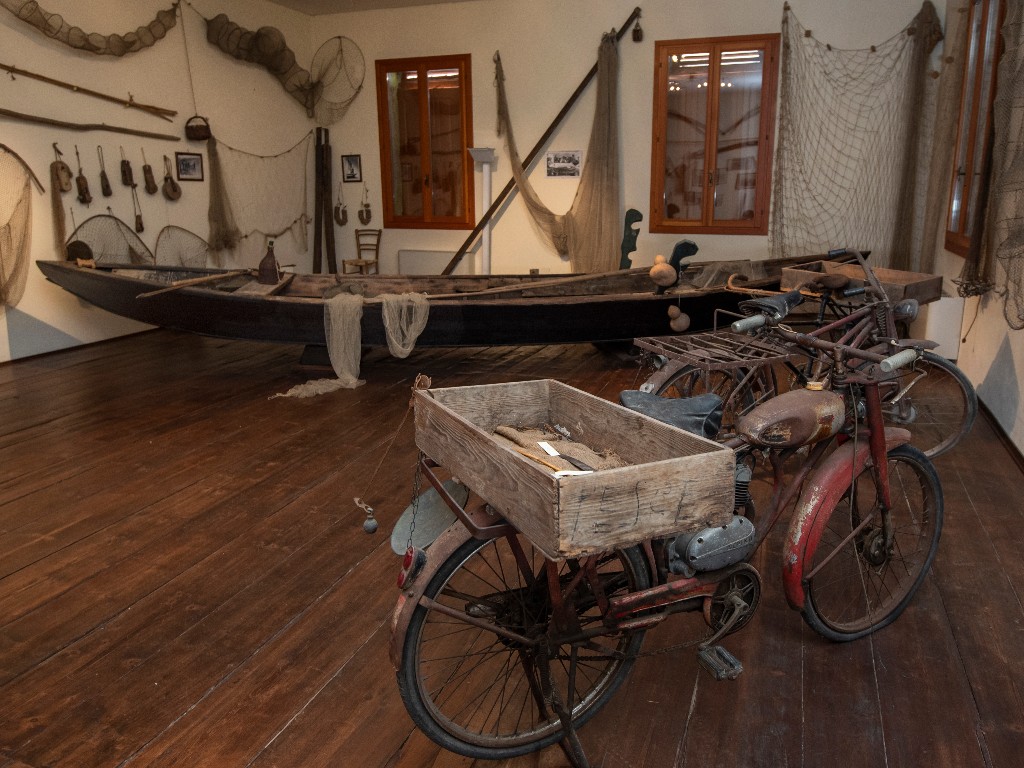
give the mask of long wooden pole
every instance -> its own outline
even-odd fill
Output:
[[[76,131],[91,131],[98,130],[170,141],[180,141],[180,136],[140,130],[124,127],[107,125],[103,123],[93,124],[80,124],[39,116],[27,114],[0,108],[0,116],[32,123],[64,128]]]
[[[442,272],[442,275],[450,275],[505,200],[515,187],[515,179],[511,178],[485,213],[452,259]],[[578,98],[597,74],[599,64],[595,63],[534,147],[522,162],[524,170],[528,167],[547,143],[563,119],[568,113]],[[635,20],[639,18],[641,11],[640,7],[636,7],[616,33],[616,39],[620,40]]]
[[[126,99],[96,91],[63,81],[5,64],[0,63],[0,69],[12,74],[30,78],[78,93],[119,104],[125,107],[138,109],[170,122],[177,113],[176,111],[156,106],[136,102],[131,95]]]

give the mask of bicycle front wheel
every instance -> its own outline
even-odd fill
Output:
[[[903,445],[887,453],[891,508],[886,510],[880,508],[873,468],[867,465],[831,513],[821,539],[805,566],[804,618],[813,629],[833,641],[847,641],[862,637],[891,623],[906,607],[924,579],[937,552],[943,519],[943,499],[938,477],[929,459],[913,446]]]
[[[919,448],[931,459],[951,450],[970,430],[979,410],[975,388],[957,366],[939,355],[926,350],[913,369],[905,369],[898,379],[882,385],[883,416],[887,424],[907,427],[912,433],[911,444]]]
[[[502,759],[525,754],[555,743],[563,737],[560,720],[544,696],[545,674],[577,726],[593,716],[621,684],[639,651],[644,632],[632,631],[598,636],[588,643],[566,644],[549,649],[547,662],[539,646],[525,644],[495,630],[507,630],[521,637],[536,639],[546,636],[553,612],[543,556],[522,535],[509,538],[466,542],[440,568],[423,594],[441,607],[420,604],[411,619],[398,678],[401,695],[412,719],[427,736],[448,750],[473,758]],[[594,557],[600,589],[607,597],[649,587],[649,572],[639,547]],[[574,623],[582,631],[600,625],[602,616],[589,577],[578,578],[581,561],[569,560],[559,564],[559,579],[565,603],[575,609]]]

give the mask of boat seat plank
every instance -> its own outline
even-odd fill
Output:
[[[294,273],[284,273],[282,279],[274,284],[264,284],[260,283],[256,280],[251,280],[237,289],[235,293],[239,294],[260,295],[268,296],[277,294],[286,288],[294,277]]]

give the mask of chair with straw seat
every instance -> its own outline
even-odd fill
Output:
[[[378,263],[379,245],[382,233],[382,229],[355,229],[356,251],[356,257],[351,259],[344,259],[342,263],[342,274],[353,272],[368,274],[372,272],[379,272]]]

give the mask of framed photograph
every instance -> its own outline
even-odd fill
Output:
[[[341,155],[342,171],[342,178],[344,183],[362,182],[361,163],[361,155]]]
[[[554,151],[546,153],[546,173],[547,177],[577,178],[581,176],[582,162],[582,150],[564,150],[562,151]]]
[[[203,160],[203,156],[198,153],[193,153],[175,152],[177,180],[182,181],[204,181]]]

